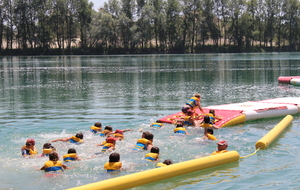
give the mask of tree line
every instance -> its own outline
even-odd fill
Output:
[[[0,55],[33,54],[105,54],[148,53],[190,53],[213,52],[242,52],[277,51],[299,51],[300,23],[299,0],[108,0],[103,7],[93,11],[93,3],[86,0],[1,0],[0,5]]]

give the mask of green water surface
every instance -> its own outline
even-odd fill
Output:
[[[174,125],[167,125],[161,130],[150,129],[149,124],[164,116],[180,111],[183,104],[196,92],[202,95],[202,107],[206,106],[285,97],[300,97],[299,86],[280,85],[277,80],[279,76],[299,76],[300,53],[261,53],[259,54],[208,54],[186,55],[137,55],[115,56],[58,56],[36,57],[0,57],[0,123],[0,148],[1,152],[0,163],[0,189],[22,189],[26,190],[55,189],[65,189],[154,168],[155,164],[143,161],[143,157],[148,152],[132,152],[131,149],[141,134],[138,130],[150,130],[154,135],[154,145],[160,147],[160,161],[170,159],[175,163],[207,156],[217,148],[215,142],[200,140],[204,132],[200,129],[188,128],[189,136],[172,138]],[[134,188],[137,189],[300,189],[300,184],[298,176],[300,167],[299,159],[300,151],[299,147],[300,123],[299,115],[295,115],[292,125],[267,149],[240,161]],[[28,138],[34,138],[39,152],[41,152],[43,144],[57,138],[69,137],[78,132],[83,132],[85,143],[77,146],[61,142],[53,143],[61,157],[73,146],[83,160],[69,164],[72,169],[54,177],[46,177],[43,172],[38,170],[48,158],[23,159],[19,150]],[[242,157],[255,152],[255,143],[276,125],[284,117],[255,121],[215,130],[215,136],[220,140],[228,140],[230,150],[237,150]],[[116,152],[121,153],[121,159],[125,170],[116,174],[107,174],[102,167],[108,160],[108,154],[94,155],[102,149],[94,145],[101,143],[105,139],[90,132],[89,127],[99,120],[104,126],[110,125],[115,129],[133,129],[133,132],[125,132],[125,140],[116,143]]]

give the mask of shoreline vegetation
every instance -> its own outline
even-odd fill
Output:
[[[106,55],[129,54],[182,54],[205,53],[230,53],[253,52],[298,52],[300,48],[300,17],[299,13],[300,5],[300,0],[291,1],[271,0],[250,0],[242,1],[230,0],[226,1],[218,0],[109,0],[98,10],[93,9],[93,3],[88,0],[47,0],[39,1],[29,0],[25,1],[15,0],[2,0],[0,4],[0,56],[35,55]]]
[[[255,47],[249,51],[241,51],[234,46],[218,47],[211,45],[207,45],[202,47],[196,48],[192,53],[184,50],[180,51],[172,51],[164,52],[158,51],[154,48],[149,48],[139,49],[139,48],[132,50],[127,50],[124,48],[120,48],[112,49],[107,51],[102,48],[89,48],[83,49],[79,48],[63,49],[62,50],[58,49],[45,49],[47,50],[37,48],[35,49],[31,49],[21,50],[23,49],[1,50],[0,52],[0,56],[32,56],[55,55],[126,55],[133,54],[131,55],[138,54],[190,54],[213,53],[252,53],[269,52],[290,52],[287,47],[284,51],[283,49],[279,50],[278,48],[263,47],[265,48],[259,47]]]

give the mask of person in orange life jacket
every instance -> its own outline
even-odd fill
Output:
[[[151,133],[147,131],[146,131],[142,133],[142,138],[137,140],[137,142],[135,146],[134,146],[132,150],[150,150],[152,148],[153,144],[152,145],[153,141],[154,135]]]
[[[204,114],[205,113],[201,106],[200,102],[201,98],[201,95],[198,93],[197,93],[193,95],[195,96],[193,97],[191,97],[189,101],[183,106],[181,111],[182,111],[185,115],[190,108],[194,113],[195,116],[196,107],[197,108]]]
[[[213,135],[214,133],[213,128],[212,127],[208,127],[204,129],[204,137],[202,137],[202,139],[209,140],[213,140],[213,141],[218,139]]]
[[[101,122],[97,122],[92,126],[90,127],[90,131],[94,133],[95,134],[102,131],[102,126]]]
[[[227,141],[220,141],[216,144],[218,145],[217,149],[219,150],[213,152],[211,155],[215,155],[224,153],[229,152],[225,149],[227,149],[228,145]]]
[[[104,137],[109,135],[113,133],[113,128],[110,126],[106,126],[102,132],[100,134],[101,137]]]
[[[59,157],[57,153],[58,152],[52,151],[49,155],[49,161],[45,162],[43,167],[40,168],[40,170],[44,170],[46,172],[55,172],[53,173],[63,172],[64,169],[72,169],[62,163],[63,162],[59,161]]]
[[[111,151],[115,150],[116,140],[120,140],[120,138],[115,138],[111,136],[108,136],[105,141],[104,141],[100,144],[95,145],[98,146],[103,146],[102,151],[101,149],[101,153],[109,152],[113,152]]]
[[[219,127],[213,124],[210,124],[210,118],[207,114],[206,117],[205,115],[203,121],[200,125],[200,127],[205,127],[203,128],[209,127],[216,128],[214,129],[219,129]]]
[[[107,172],[110,172],[119,171],[123,170],[122,165],[122,163],[120,161],[120,154],[118,153],[111,153],[109,157],[109,162],[106,162],[104,165],[104,170],[105,168]]]
[[[43,150],[41,156],[49,156],[49,153],[53,151],[56,151],[56,148],[51,145],[51,143],[45,143],[43,146]]]
[[[159,156],[159,148],[157,147],[152,147],[149,154],[148,152],[145,156],[145,158],[146,160],[154,162],[158,160]]]
[[[35,146],[35,140],[33,139],[27,139],[27,140],[25,145],[21,147],[21,152],[23,157],[27,158],[28,157],[33,157],[37,155],[38,153],[38,152]]]
[[[49,142],[58,142],[56,141],[68,142],[76,144],[80,144],[84,142],[82,139],[83,139],[83,134],[81,133],[77,133],[76,135],[71,137],[63,138],[52,140]]]
[[[156,168],[163,167],[173,164],[173,162],[169,159],[164,160],[162,163],[158,163],[156,166]]]
[[[124,140],[124,132],[129,131],[134,131],[131,129],[127,129],[121,130],[117,129],[117,131],[116,129],[113,135],[114,137],[119,138],[121,139],[119,140]]]
[[[63,160],[64,162],[75,161],[79,161],[81,160],[77,154],[76,149],[72,148],[70,148],[67,153],[67,154],[63,156]]]

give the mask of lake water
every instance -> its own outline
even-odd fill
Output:
[[[154,168],[155,164],[144,162],[143,157],[147,152],[132,152],[131,149],[141,134],[137,129],[150,130],[154,135],[154,145],[160,147],[160,161],[170,159],[175,163],[210,155],[216,148],[215,142],[198,140],[203,136],[203,130],[188,128],[189,136],[176,138],[171,138],[174,126],[169,124],[159,130],[150,129],[149,124],[164,116],[180,111],[183,104],[196,92],[201,93],[203,107],[213,105],[287,97],[299,97],[300,90],[297,86],[279,85],[277,80],[279,76],[299,76],[300,53],[265,53],[249,54],[208,54],[186,55],[137,55],[115,56],[58,56],[36,57],[0,57],[0,82],[1,86],[0,113],[0,148],[1,152],[0,163],[0,189],[38,190],[43,189],[65,189]],[[300,189],[300,181],[298,177],[300,167],[299,158],[300,116],[295,114],[292,124],[267,150],[261,150],[256,154],[237,162],[142,186],[132,189]],[[51,143],[57,148],[60,155],[64,155],[70,147],[75,147],[78,154],[83,160],[69,164],[74,168],[54,177],[46,177],[43,171],[38,170],[48,158],[22,159],[20,148],[28,138],[34,138],[38,149],[41,154],[43,144],[57,138],[69,137],[78,132],[83,132],[85,143],[77,146],[62,142]],[[221,140],[227,140],[229,144],[228,150],[237,150],[242,157],[255,152],[255,143],[276,125],[284,117],[255,121],[215,130],[215,136]],[[110,125],[115,129],[133,129],[133,132],[125,132],[125,140],[117,142],[116,151],[121,154],[121,160],[126,170],[116,174],[107,174],[102,167],[108,160],[108,154],[94,155],[102,149],[95,145],[101,143],[104,139],[90,132],[89,127],[100,120],[103,126]]]

